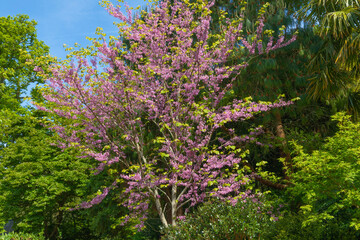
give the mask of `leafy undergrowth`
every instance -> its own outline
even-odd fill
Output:
[[[0,235],[0,240],[45,240],[45,238],[41,235],[37,234],[19,233],[10,233],[8,234]]]

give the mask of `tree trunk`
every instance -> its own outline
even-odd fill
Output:
[[[292,171],[292,167],[291,160],[290,151],[289,151],[286,139],[286,136],[283,125],[280,111],[278,110],[276,111],[275,112],[275,120],[276,132],[276,136],[280,139],[281,145],[281,157],[285,159],[284,164],[285,169],[284,174],[286,179],[288,179],[288,177],[286,173],[286,169],[288,171]]]
[[[59,233],[59,227],[62,222],[63,218],[63,211],[59,211],[57,216],[55,220],[55,221],[52,232],[51,233],[49,236],[49,238],[50,240],[54,240],[58,239]]]
[[[155,189],[154,192],[155,205],[161,221],[164,227],[166,228],[168,227],[168,223],[166,219],[165,214],[162,208],[161,203],[159,197],[158,199],[159,194],[157,189]]]
[[[171,195],[171,222],[172,226],[176,226],[177,210],[177,187],[175,183],[173,186],[172,184]]]

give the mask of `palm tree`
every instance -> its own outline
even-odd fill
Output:
[[[309,71],[312,75],[309,84],[308,90],[312,98],[330,101],[335,99],[337,103],[342,103],[341,105],[350,112],[358,116],[360,112],[360,61],[358,53],[360,49],[360,4],[358,0],[309,0],[305,1],[301,1],[302,7],[298,14],[299,18],[312,23],[314,27],[314,31],[321,39],[317,52],[312,58],[309,64]]]

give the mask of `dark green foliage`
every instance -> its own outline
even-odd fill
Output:
[[[63,226],[63,231],[67,233],[67,239],[72,239],[75,235],[77,239],[124,239],[130,239],[138,231],[132,226],[135,225],[130,223],[123,226],[120,225],[120,219],[127,213],[126,209],[119,204],[119,198],[117,194],[113,191],[98,205],[93,206],[92,208],[86,209],[81,209],[72,213],[80,217],[76,223],[72,224],[71,220]],[[91,237],[86,237],[79,233],[85,228],[83,227],[87,227],[88,231],[87,235],[91,234]],[[103,181],[100,179],[92,180],[91,184],[97,185]],[[69,228],[65,227],[68,226]]]
[[[297,40],[288,46],[266,54],[266,53],[245,59],[241,53],[246,50],[239,46],[227,64],[232,64],[247,61],[249,66],[238,75],[234,85],[232,93],[228,93],[228,101],[235,97],[242,98],[250,96],[257,101],[274,101],[280,95],[287,99],[297,99],[294,105],[280,110],[276,110],[261,114],[256,119],[245,122],[233,124],[238,133],[253,124],[263,126],[266,133],[261,142],[271,144],[271,148],[265,148],[253,145],[247,158],[254,169],[259,162],[267,161],[266,169],[282,179],[285,184],[288,177],[282,169],[284,167],[291,168],[291,161],[290,150],[287,142],[293,139],[307,142],[309,147],[314,149],[322,143],[321,139],[331,134],[330,116],[336,112],[336,106],[329,105],[324,102],[315,101],[309,97],[307,90],[309,86],[308,78],[312,77],[308,73],[308,65],[311,58],[316,52],[321,39],[313,33],[313,28],[308,24],[301,22],[292,15],[300,6],[285,0],[269,1],[270,5],[266,10],[265,17],[265,29],[271,31],[276,35],[282,32],[288,38],[297,31]],[[238,0],[234,1],[218,0],[214,9],[214,16],[218,11],[225,10],[230,18],[238,18],[242,13],[244,20],[244,36],[249,39],[254,36],[259,9],[263,7],[264,2],[254,0],[244,1]],[[279,162],[278,158],[285,158],[284,162]],[[216,30],[216,17],[213,24]],[[264,40],[269,37],[263,36]]]
[[[355,118],[359,116],[359,111],[360,107],[359,102],[359,60],[357,52],[359,51],[359,43],[360,37],[358,27],[360,23],[360,5],[359,1],[345,0],[330,0],[326,1],[318,0],[308,0],[304,1],[298,1],[299,6],[301,7],[298,13],[298,17],[310,24],[314,25],[314,33],[321,37],[316,54],[312,55],[308,70],[312,76],[309,80],[309,93],[316,99],[325,99],[330,102],[336,103],[341,109],[350,112]]]
[[[274,219],[269,212],[279,213],[268,204],[270,203],[265,201],[262,203],[249,201],[245,202],[240,202],[234,206],[215,201],[216,202],[209,202],[200,207],[194,214],[188,215],[186,221],[180,221],[176,227],[171,227],[165,230],[165,236],[161,239],[172,240],[186,240],[195,239],[218,240],[241,239],[261,239],[263,234],[269,231],[275,224]]]

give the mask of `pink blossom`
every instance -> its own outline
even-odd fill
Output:
[[[150,202],[154,205],[164,226],[168,225],[170,221],[165,213],[165,205],[172,210],[171,222],[175,224],[177,218],[182,219],[177,210],[183,207],[187,213],[189,206],[195,206],[213,196],[236,204],[239,194],[245,200],[252,197],[251,193],[245,190],[251,176],[240,176],[236,170],[242,163],[242,157],[237,151],[240,142],[256,141],[256,137],[262,133],[262,129],[254,129],[249,135],[237,136],[235,130],[230,128],[224,131],[228,123],[236,123],[254,117],[259,113],[280,107],[287,106],[292,103],[284,100],[269,104],[264,104],[238,99],[224,106],[222,102],[226,93],[231,90],[235,75],[248,64],[241,63],[229,68],[225,67],[231,50],[235,47],[240,36],[242,24],[224,26],[224,37],[218,37],[219,45],[214,48],[208,47],[211,17],[206,14],[199,16],[181,0],[172,1],[164,0],[155,11],[150,13],[140,21],[134,21],[130,9],[124,15],[119,8],[109,5],[107,9],[111,15],[127,23],[127,27],[118,30],[123,34],[117,38],[128,41],[132,47],[123,51],[120,41],[109,45],[105,39],[98,47],[98,56],[88,59],[79,55],[72,64],[53,66],[51,77],[47,80],[48,90],[43,96],[48,102],[41,109],[60,116],[73,124],[55,123],[54,129],[63,140],[59,144],[62,148],[77,147],[82,154],[98,161],[97,173],[113,167],[115,163],[122,168],[115,182],[90,201],[82,203],[79,207],[87,208],[102,201],[110,191],[116,187],[118,182],[122,182],[123,191],[121,195],[122,205],[129,209],[129,214],[124,221],[136,218],[141,222],[137,227],[142,228]],[[249,50],[249,54],[263,54],[261,38],[264,25],[261,17],[256,33],[256,39],[250,43],[243,39],[242,43]],[[274,46],[271,38],[264,52],[269,52],[290,43],[295,37],[286,42],[281,36]],[[215,2],[211,1],[204,9],[209,9]]]

